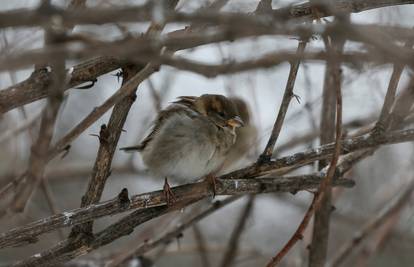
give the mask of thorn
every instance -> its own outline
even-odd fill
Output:
[[[68,154],[70,150],[71,146],[70,144],[66,146],[65,146],[62,152],[63,152],[62,157],[61,155],[61,159],[65,158]]]
[[[210,175],[207,176],[207,179],[211,187],[213,194],[213,199],[215,198],[217,190],[217,182],[218,182],[216,177],[215,176],[210,174]]]
[[[107,132],[107,127],[104,123],[103,125],[102,123],[99,135],[95,134],[88,134],[91,136],[98,137],[99,140],[101,144],[108,143],[109,135],[108,130]]]
[[[99,136],[99,140],[101,144],[106,143],[108,143],[109,135],[109,134],[106,124],[102,124],[100,130]]]
[[[295,98],[299,105],[301,102],[301,97],[298,95],[293,93],[293,97],[295,97]]]
[[[111,75],[117,77],[117,82],[119,83],[120,82],[120,78],[123,77],[123,73],[124,74],[122,70],[119,71],[115,74],[113,74]]]
[[[87,81],[91,83],[89,84],[88,84],[81,86],[75,87],[75,89],[89,89],[93,87],[97,81],[96,77],[95,79],[89,81]]]

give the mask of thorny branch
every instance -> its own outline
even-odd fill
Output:
[[[134,196],[131,196],[129,205],[122,205],[117,198],[104,202],[65,212],[31,223],[26,226],[16,228],[0,235],[0,248],[25,245],[29,243],[37,242],[36,236],[64,227],[81,224],[101,217],[125,212],[129,210],[143,210],[154,207],[166,205],[162,191],[155,191]],[[296,192],[296,191],[316,188],[319,184],[321,178],[320,174],[311,175],[284,177],[267,178],[250,180],[251,179],[219,180],[222,185],[217,188],[217,195],[235,195],[274,192]],[[212,193],[204,182],[200,182],[176,187],[172,189],[178,200],[185,201],[209,197]],[[341,186],[353,186],[352,180],[339,180],[334,183]]]

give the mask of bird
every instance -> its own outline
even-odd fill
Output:
[[[235,143],[237,138],[236,129],[244,125],[243,121],[240,116],[234,103],[225,96],[216,94],[204,94],[200,96],[182,96],[159,113],[149,134],[138,145],[120,148],[124,151],[140,151],[144,163],[152,174],[158,177],[164,177],[164,185],[163,189],[167,204],[173,203],[176,199],[168,182],[168,178],[184,183],[200,179],[204,177],[209,179],[213,188],[213,196],[215,195],[216,187],[214,174],[222,167],[227,154]]]

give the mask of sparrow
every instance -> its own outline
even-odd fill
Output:
[[[235,144],[237,138],[236,129],[244,124],[238,113],[237,109],[234,103],[223,95],[205,94],[198,97],[192,96],[182,96],[159,113],[149,134],[139,145],[121,148],[125,151],[137,151],[141,153],[144,163],[152,174],[159,177],[164,177],[164,192],[167,204],[176,199],[168,183],[167,177],[179,182],[187,182],[206,177],[212,182],[214,196],[216,186],[214,174],[221,168],[231,147]]]
[[[234,168],[237,164],[252,148],[257,140],[257,129],[251,121],[251,112],[248,105],[242,98],[236,97],[230,97],[229,100],[232,101],[235,106],[240,117],[244,123],[244,127],[236,128],[236,136],[237,136],[235,144],[231,148],[227,155],[220,172],[227,172]]]

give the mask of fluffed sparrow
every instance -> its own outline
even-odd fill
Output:
[[[167,176],[179,182],[186,182],[207,176],[213,184],[213,191],[215,191],[214,173],[221,167],[227,154],[236,141],[236,128],[243,126],[243,122],[239,115],[235,106],[229,99],[222,95],[204,94],[199,97],[189,96],[183,96],[160,112],[150,133],[139,145],[121,148],[125,151],[139,151],[143,158],[144,163],[153,174],[159,177],[165,177],[164,191],[168,203],[171,197],[175,199],[168,184]]]

